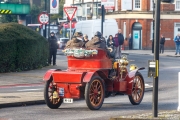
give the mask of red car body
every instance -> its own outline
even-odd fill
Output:
[[[133,91],[138,90],[139,90],[139,88],[133,85],[136,83],[134,81],[137,73],[140,73],[137,71],[144,68],[137,69],[139,68],[133,70],[129,72],[126,68],[125,71],[120,74],[121,70],[119,63],[117,62],[116,74],[114,78],[110,78],[109,75],[113,67],[113,63],[111,58],[109,58],[106,51],[101,49],[98,49],[98,54],[96,55],[91,56],[87,58],[77,58],[73,56],[69,56],[67,57],[68,61],[68,66],[67,70],[53,69],[50,70],[45,73],[43,80],[48,82],[51,78],[53,84],[57,87],[55,87],[59,95],[58,98],[61,99],[69,98],[73,99],[77,99],[84,98],[84,96],[85,96],[86,102],[89,108],[93,110],[95,109],[99,109],[101,107],[102,103],[92,104],[94,103],[90,100],[95,98],[96,96],[98,100],[98,95],[101,96],[102,100],[103,103],[104,97],[109,97],[111,93],[119,93],[128,95],[129,97],[133,97],[132,95]],[[144,94],[144,81],[142,76],[140,75],[141,80],[139,81],[142,81],[141,86],[142,91],[141,97],[139,101],[134,100],[130,103],[138,104],[140,103]],[[88,86],[88,85],[93,87],[89,87],[95,90],[88,92],[87,93]],[[60,93],[59,94],[60,89],[64,89],[64,94]],[[93,86],[94,83],[91,84],[92,81],[99,85],[96,85]],[[94,89],[94,88],[98,86],[99,86],[99,89]],[[94,96],[92,97],[90,96],[91,92]],[[51,105],[47,105],[51,108],[52,108]],[[102,90],[99,90],[101,86]],[[94,81],[92,79],[96,78]],[[90,94],[89,95],[85,95],[86,94]],[[97,93],[100,92],[102,93]]]

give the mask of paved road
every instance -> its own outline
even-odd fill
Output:
[[[42,120],[40,119],[46,120],[51,119],[51,120],[59,118],[59,119],[68,120],[77,120],[81,119],[92,120],[101,120],[99,119],[107,120],[111,117],[113,117],[121,115],[128,115],[141,113],[152,112],[152,93],[150,90],[149,92],[145,92],[144,98],[141,104],[137,106],[135,106],[131,105],[128,99],[128,96],[118,96],[112,97],[105,99],[104,103],[101,109],[97,111],[92,111],[88,109],[84,100],[80,100],[76,101],[75,100],[73,104],[62,104],[62,105],[59,109],[55,110],[53,110],[49,109],[46,105],[41,105],[29,106],[10,108],[6,108],[0,109],[0,118],[13,118],[13,120],[18,120],[26,118],[28,120],[37,119]],[[180,71],[180,67],[179,62],[180,58],[178,57],[168,57],[160,56],[159,85],[159,110],[176,110],[178,106],[178,102],[177,104],[178,98],[178,72]],[[152,78],[148,78],[147,75],[147,61],[153,59],[153,55],[144,55],[132,54],[127,57],[131,60],[131,64],[137,64],[137,66],[141,67],[146,67],[146,69],[141,71],[144,77],[146,83],[152,84],[153,80]],[[59,58],[63,58],[63,56],[59,56]],[[23,88],[21,89],[25,89],[27,88]]]

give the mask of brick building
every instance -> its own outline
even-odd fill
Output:
[[[120,28],[121,28],[125,37],[128,37],[129,33],[131,33],[133,38],[133,49],[152,49],[153,29],[153,1],[157,1],[155,0],[105,0],[103,1],[110,2],[114,1],[115,10],[108,12],[109,11],[108,9],[105,18],[107,19],[111,19],[113,18],[117,20],[118,26]],[[173,39],[177,33],[180,33],[180,0],[160,0],[163,1],[171,1],[171,3],[166,3],[162,2],[161,5],[161,13],[160,30],[160,34],[164,34],[165,38],[166,38],[165,49],[175,49],[175,45]],[[65,0],[65,4],[76,6],[78,7],[76,14],[77,19],[78,17],[87,18],[84,20],[91,19],[95,19],[100,18],[101,12],[101,4],[102,0]]]
[[[107,13],[106,15],[106,19],[111,18],[112,18],[116,19],[118,23],[118,27],[121,28],[125,37],[128,37],[129,33],[131,33],[133,38],[133,49],[152,49],[153,28],[153,0],[118,0],[118,3],[117,1],[118,6],[117,10],[112,13]],[[177,33],[180,33],[180,0],[173,0],[172,3],[161,3],[161,14],[160,19],[161,17],[160,26],[160,34],[164,34],[165,38],[166,38],[165,49],[175,49],[175,45],[173,40],[175,35],[177,35]]]

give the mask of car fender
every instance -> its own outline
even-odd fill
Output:
[[[100,76],[103,80],[104,83],[104,79],[108,79],[107,78],[103,72],[103,70],[95,70],[97,71],[93,71],[87,72],[83,79],[83,82],[87,82],[85,83],[89,82],[94,75]]]
[[[140,70],[146,69],[143,67],[140,68],[136,69],[129,72],[127,78],[126,77],[127,81],[127,94],[131,94],[132,90],[133,85],[132,87],[133,84],[133,81],[136,73]]]
[[[43,81],[47,81],[50,80],[50,76],[51,77],[53,72],[56,71],[62,71],[59,69],[51,69],[47,71],[43,77]]]

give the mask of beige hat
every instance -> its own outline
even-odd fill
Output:
[[[80,32],[75,32],[74,36],[77,37],[83,36],[84,35]]]

